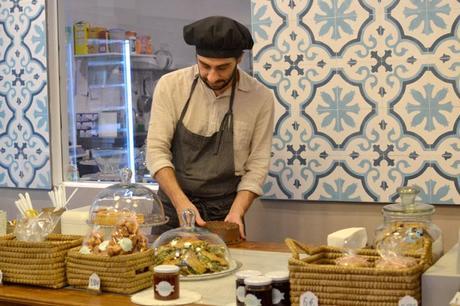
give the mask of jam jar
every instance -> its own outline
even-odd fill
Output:
[[[171,300],[178,299],[180,290],[179,281],[179,267],[174,265],[159,265],[154,267],[153,287],[154,289],[154,298],[158,300]]]
[[[387,235],[397,231],[401,232],[406,235],[411,232],[427,234],[432,241],[432,258],[434,262],[441,257],[443,253],[443,240],[442,233],[439,227],[432,222],[432,216],[436,210],[433,205],[422,203],[415,201],[417,195],[420,191],[419,187],[415,186],[404,186],[397,189],[400,199],[400,203],[390,204],[383,207],[382,211],[384,219],[384,223],[377,228],[375,232],[375,246]],[[414,244],[413,252],[423,252],[423,248]]]
[[[236,278],[236,305],[239,306],[243,306],[245,305],[244,300],[246,291],[245,290],[245,286],[244,281],[247,277],[256,276],[260,276],[263,274],[259,271],[255,270],[241,270],[243,271],[239,271],[235,274]]]
[[[271,286],[272,281],[269,277],[263,276],[251,276],[244,279],[246,293],[244,301],[245,301],[245,305],[253,305],[268,306],[272,306],[272,284]]]
[[[273,271],[265,274],[265,276],[270,278],[272,281],[272,302],[274,306],[291,306],[290,299],[290,290],[289,275],[289,271]]]

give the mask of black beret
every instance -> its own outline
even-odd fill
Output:
[[[254,43],[250,31],[242,24],[230,18],[219,16],[212,16],[197,21],[185,26],[183,30],[184,39],[187,44],[195,46],[197,54],[202,56],[216,58],[239,57],[244,49],[251,49]]]

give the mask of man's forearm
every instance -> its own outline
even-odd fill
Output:
[[[186,195],[181,188],[176,178],[173,168],[169,167],[164,167],[157,171],[154,176],[155,180],[159,183],[161,190],[167,195],[174,207],[179,217],[183,211],[187,209],[192,209],[195,213],[195,222],[200,226],[205,226],[205,221],[201,217],[197,209],[190,201]],[[181,222],[180,217],[179,220]]]
[[[241,217],[243,217],[246,212],[250,207],[252,203],[258,196],[258,195],[250,191],[246,190],[242,190],[237,193],[237,194],[230,210],[231,213],[235,213]]]
[[[154,177],[161,187],[162,191],[166,194],[171,201],[175,208],[178,209],[182,204],[189,202],[187,197],[179,185],[176,178],[173,168],[169,167],[164,167],[156,172]]]

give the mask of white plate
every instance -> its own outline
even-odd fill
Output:
[[[139,292],[131,296],[131,302],[141,305],[153,306],[160,305],[181,305],[193,303],[198,301],[201,299],[201,295],[195,292],[183,289],[180,289],[180,295],[179,299],[177,299],[166,301],[158,300],[154,298],[154,293],[153,288],[149,288],[149,289]]]
[[[235,260],[231,260],[228,269],[223,271],[198,275],[189,275],[185,276],[181,275],[180,278],[181,281],[188,281],[201,280],[217,278],[225,276],[231,274],[236,270],[240,268],[242,265],[241,263]]]

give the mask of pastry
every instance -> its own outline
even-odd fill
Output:
[[[104,209],[100,209],[95,213],[94,222],[95,224],[102,225],[115,225],[122,220],[132,215],[133,215],[133,213],[128,211],[121,211],[111,210],[103,208]],[[136,214],[137,223],[139,224],[143,224],[144,222],[144,215],[142,214]]]
[[[96,230],[93,230],[89,236],[85,239],[84,247],[81,248],[80,253],[114,256],[146,251],[148,248],[147,244],[148,242],[144,234],[139,230],[139,226],[135,217],[132,215],[125,218],[115,226],[117,227],[113,232],[110,240],[104,240],[103,235]]]
[[[177,265],[181,267],[180,274],[185,275],[199,275],[209,273],[213,273],[227,270],[229,267],[229,263],[226,251],[226,247],[223,245],[212,245],[205,241],[192,236],[193,237],[177,237],[168,243],[155,249],[155,261],[154,265]]]
[[[79,251],[79,253],[84,254],[91,254],[91,249],[87,246],[85,245],[81,247]]]
[[[133,249],[133,241],[128,238],[123,238],[119,240],[118,243],[122,249],[125,253],[131,252]]]

